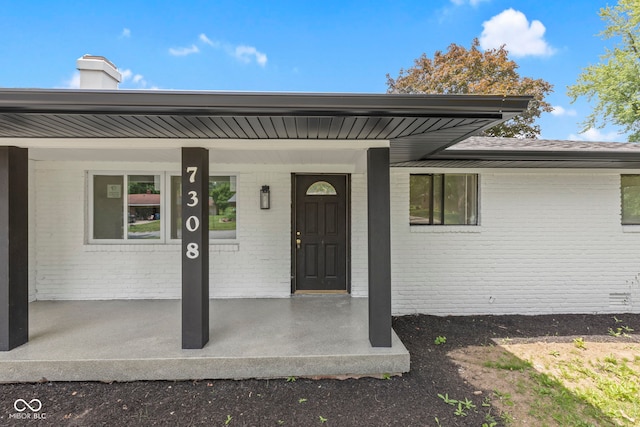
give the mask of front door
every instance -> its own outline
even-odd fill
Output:
[[[293,178],[294,191],[292,239],[293,262],[292,289],[294,293],[348,293],[349,225],[348,219],[349,199],[349,176],[344,174],[338,175],[301,175],[295,174]]]

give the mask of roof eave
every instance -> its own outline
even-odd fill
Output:
[[[100,114],[199,114],[290,115],[295,116],[306,115],[329,116],[335,115],[370,116],[412,116],[417,117],[440,116],[444,117],[475,116],[484,117],[499,114],[510,117],[524,111],[532,97],[525,96],[475,95],[422,95],[390,94],[324,93],[223,92],[187,91],[72,90],[66,89],[0,89],[0,113],[81,114],[91,113]]]

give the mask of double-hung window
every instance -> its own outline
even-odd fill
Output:
[[[621,221],[622,225],[640,225],[640,175],[621,175]]]
[[[478,175],[474,174],[411,174],[410,179],[410,206],[409,213],[411,225],[478,225]]]
[[[88,173],[90,189],[88,239],[90,243],[155,243],[176,242],[180,240],[182,231],[181,210],[182,199],[181,190],[181,176],[162,172],[120,173],[102,172]],[[236,177],[232,175],[209,176],[209,190],[207,199],[209,210],[208,228],[210,240],[236,239]]]

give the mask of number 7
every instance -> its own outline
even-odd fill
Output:
[[[195,181],[196,174],[198,169],[197,167],[187,167],[186,170],[186,172],[191,174],[189,178],[189,182],[192,183],[196,182]]]

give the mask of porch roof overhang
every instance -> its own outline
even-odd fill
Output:
[[[392,163],[424,159],[470,136],[525,111],[532,96],[469,95],[263,93],[223,92],[56,90],[24,89],[0,89],[0,140],[7,138],[134,138],[272,140],[281,139],[328,140],[390,140],[390,159]]]

